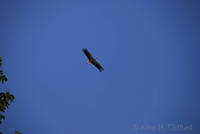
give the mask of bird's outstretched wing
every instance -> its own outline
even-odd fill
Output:
[[[89,61],[90,60],[93,59],[93,58],[89,51],[85,48],[82,49],[82,50],[87,57]]]
[[[101,73],[103,70],[104,70],[102,66],[95,60],[91,62],[94,66],[98,68]]]

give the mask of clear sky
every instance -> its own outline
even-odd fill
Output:
[[[6,119],[0,128],[5,134],[10,134],[17,129],[25,134],[134,134],[133,124],[139,125],[178,124],[188,125],[192,124],[192,131],[183,132],[179,131],[171,132],[174,134],[184,133],[196,134],[200,132],[199,126],[200,122],[200,107],[199,103],[200,95],[200,56],[199,52],[200,48],[200,2],[197,0],[98,0],[56,0],[52,1],[36,0],[0,0],[0,55],[3,60],[3,69],[9,80],[5,86],[16,96],[15,101],[6,112]],[[104,72],[100,72],[91,65],[86,64],[87,59],[80,49],[87,47],[94,57],[98,57],[100,62],[104,68]],[[137,133],[158,133],[154,131],[150,132],[140,131]],[[169,134],[167,130],[161,134]]]

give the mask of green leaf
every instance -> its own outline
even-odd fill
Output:
[[[22,133],[16,130],[14,133],[15,134],[22,134]]]
[[[2,83],[7,82],[8,78],[4,75],[2,75],[1,77],[0,75],[0,80]]]
[[[0,66],[2,66],[2,58],[0,56]]]

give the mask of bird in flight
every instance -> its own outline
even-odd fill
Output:
[[[95,60],[98,58],[93,58],[93,57],[90,53],[86,48],[83,48],[82,50],[84,54],[85,54],[88,59],[87,64],[91,64],[89,63],[93,64],[96,68],[99,68],[97,69],[101,72],[104,70],[102,66]]]

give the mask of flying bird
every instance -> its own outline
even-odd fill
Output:
[[[84,54],[85,54],[88,59],[87,64],[91,64],[89,63],[93,64],[96,68],[99,68],[97,69],[101,72],[104,70],[102,66],[95,60],[98,58],[93,58],[93,57],[90,53],[86,48],[83,48],[82,50]]]

